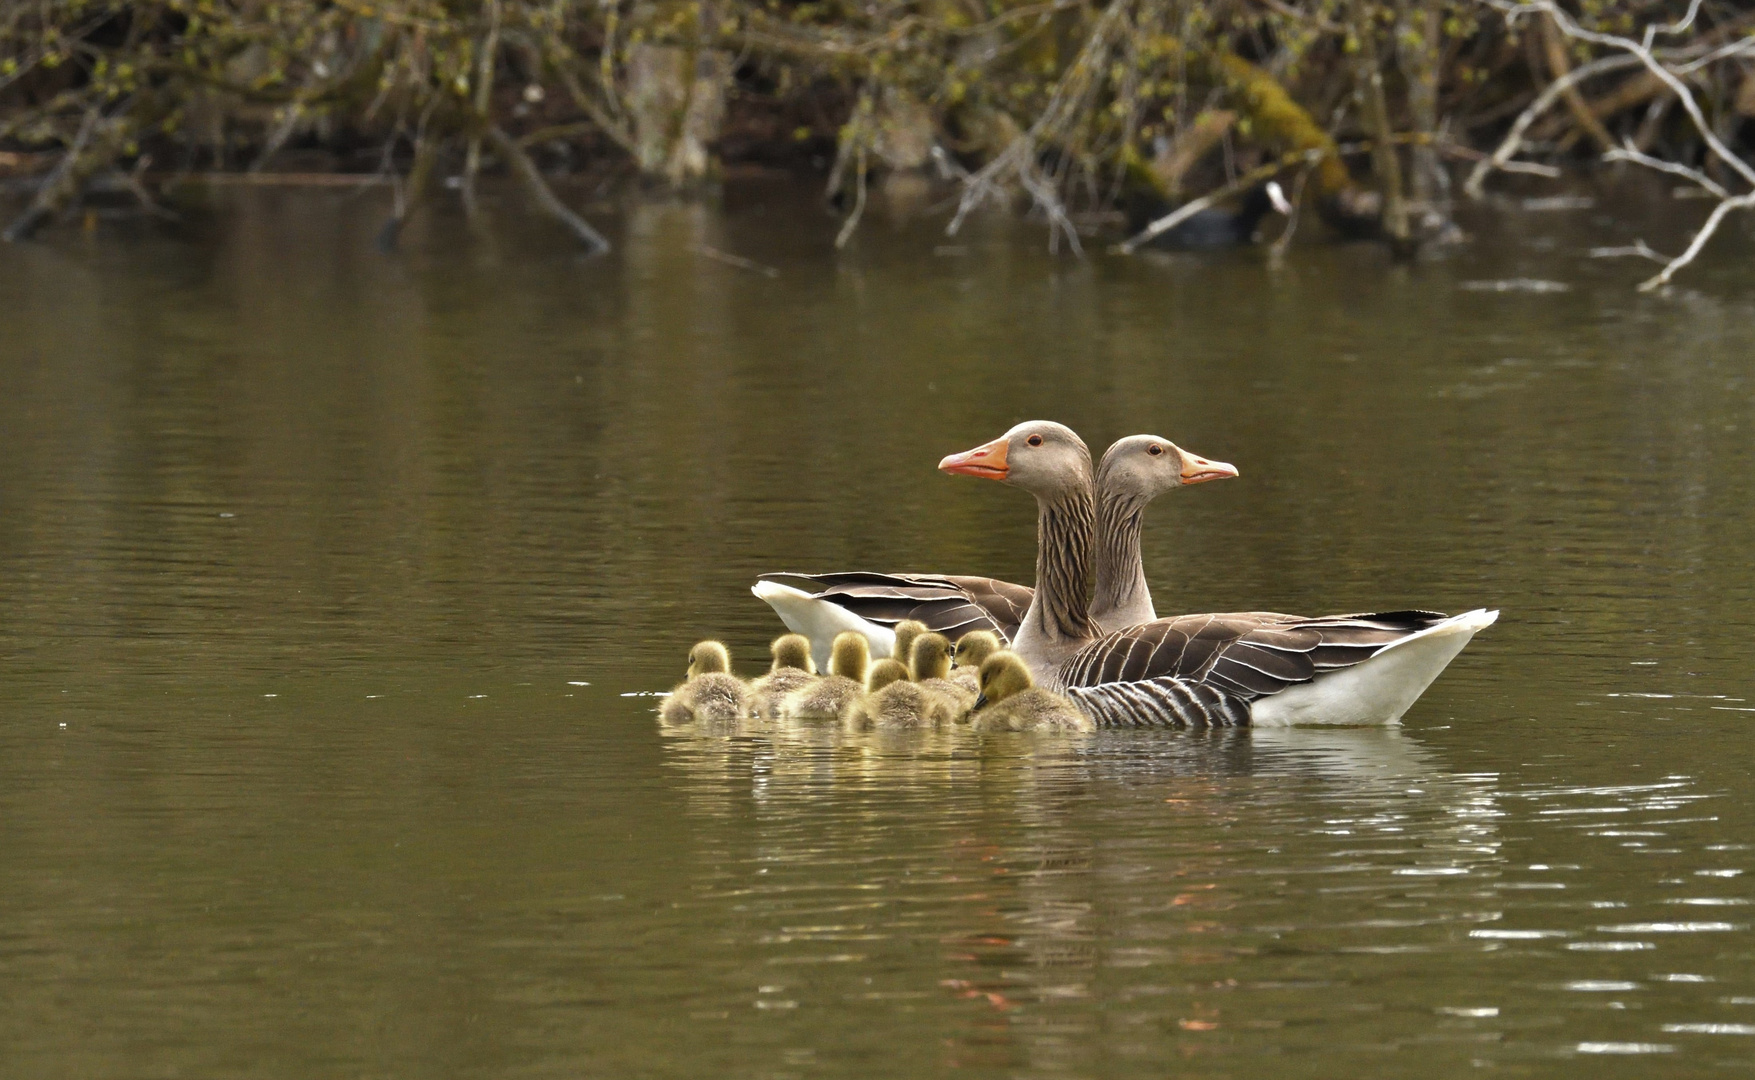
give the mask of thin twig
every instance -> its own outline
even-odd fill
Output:
[[[857,228],[865,208],[867,193],[867,163],[865,146],[861,143],[856,150],[856,171],[855,182],[856,194],[854,207],[839,232],[834,245],[837,250],[843,249]]]
[[[1617,247],[1601,247],[1593,248],[1588,251],[1588,258],[1638,257],[1664,264],[1671,262],[1671,257],[1663,255],[1650,248],[1642,239],[1637,239],[1633,245]]]
[[[705,245],[695,245],[692,250],[705,257],[727,265],[759,274],[770,279],[777,278],[780,273],[778,269],[749,259],[727,253]]]

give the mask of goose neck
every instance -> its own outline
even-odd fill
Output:
[[[1090,618],[1087,591],[1090,581],[1091,550],[1095,516],[1092,494],[1088,486],[1053,498],[1039,498],[1036,589],[1014,647],[1034,671],[1046,672],[1097,635],[1097,628]]]
[[[1117,630],[1156,618],[1141,554],[1141,534],[1146,501],[1112,492],[1103,492],[1099,500],[1097,510],[1095,573],[1095,590],[1089,615],[1106,631]]]

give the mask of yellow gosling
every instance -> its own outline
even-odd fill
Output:
[[[951,644],[943,635],[928,632],[915,638],[910,659],[910,670],[914,681],[924,688],[956,703],[960,712],[965,712],[973,705],[976,695],[949,679],[951,671]]]
[[[983,731],[1051,731],[1090,732],[1096,730],[1095,723],[1065,698],[1035,687],[1029,669],[1018,655],[1005,649],[991,654],[979,670],[981,695],[970,718],[971,728]]]
[[[785,634],[775,639],[770,646],[772,665],[769,673],[753,680],[750,686],[752,712],[756,716],[767,719],[779,718],[782,701],[790,694],[815,682],[817,678],[809,639],[799,634]]]
[[[868,693],[850,703],[842,715],[843,724],[850,730],[901,730],[944,727],[955,722],[959,711],[955,703],[908,680],[908,670],[894,658],[877,661],[872,670]]]
[[[979,694],[979,666],[993,653],[1004,647],[997,634],[986,630],[975,630],[965,634],[955,643],[954,668],[948,677],[971,694]]]
[[[779,712],[782,717],[796,719],[839,717],[848,704],[865,693],[865,681],[870,665],[869,643],[862,633],[848,631],[838,634],[831,646],[830,674],[791,693],[783,701]]]
[[[928,633],[928,628],[924,623],[912,619],[899,621],[893,628],[895,636],[890,657],[907,666],[910,662],[911,649],[913,641],[923,634]]]
[[[681,724],[696,721],[725,721],[748,717],[750,705],[748,691],[743,682],[731,674],[729,652],[721,642],[708,640],[697,643],[689,652],[688,679],[674,689],[660,708],[661,720],[668,724]]]

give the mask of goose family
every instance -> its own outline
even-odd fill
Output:
[[[744,683],[732,674],[729,652],[724,644],[714,639],[696,643],[690,650],[686,681],[675,688],[665,699],[660,711],[661,719],[667,724],[681,724],[696,721],[729,721],[745,718],[749,713],[749,695]]]
[[[1088,446],[1070,428],[1048,421],[1029,421],[982,445],[939,461],[942,472],[994,480],[1024,491],[1037,501],[1037,562],[1033,588],[977,576],[868,574],[780,575],[820,586],[815,595],[763,576],[754,589],[793,631],[774,639],[771,670],[747,687],[731,673],[728,650],[718,641],[702,641],[690,650],[688,676],[660,709],[666,723],[743,717],[838,718],[849,728],[924,728],[966,721],[979,730],[1087,730],[1097,727],[1178,727],[1394,724],[1477,633],[1497,620],[1498,611],[1478,609],[1454,616],[1419,609],[1316,616],[1251,611],[1157,617],[1139,551],[1144,509],[1156,496],[1178,487],[1239,475],[1234,467],[1197,456],[1156,435],[1132,436],[1114,443],[1094,470]]]
[[[1455,616],[1412,610],[1308,618],[1271,612],[1218,613],[1158,619],[1106,632],[1093,618],[1087,600],[1098,511],[1089,449],[1071,429],[1046,420],[1020,423],[998,439],[940,461],[940,471],[1000,481],[1030,493],[1038,502],[1038,550],[1035,591],[1010,645],[1039,685],[1051,692],[1061,692],[1102,727],[1395,723],[1477,631],[1495,622],[1498,612],[1480,609]]]
[[[791,630],[809,638],[819,665],[825,664],[834,635],[851,630],[866,635],[874,656],[907,656],[906,645],[895,642],[898,627],[917,622],[958,642],[973,630],[984,630],[1010,642],[1033,598],[1032,588],[991,578],[971,576],[842,572],[821,574],[763,573],[751,592],[768,603]],[[1144,510],[1154,498],[1176,488],[1239,475],[1234,466],[1195,455],[1156,435],[1135,435],[1116,441],[1104,455],[1097,471],[1098,543],[1092,617],[1105,629],[1120,629],[1156,618],[1139,550]],[[811,593],[784,582],[802,582],[819,590]]]

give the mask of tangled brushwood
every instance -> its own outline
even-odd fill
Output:
[[[1720,203],[1699,241],[1659,275],[1666,282],[1731,211],[1752,205],[1755,101],[1755,10],[1736,0],[1242,0],[650,0],[17,0],[0,14],[0,172],[29,179],[31,198],[5,235],[22,239],[78,201],[94,179],[152,198],[147,180],[166,171],[282,169],[301,155],[328,171],[384,173],[397,184],[386,244],[445,175],[473,214],[476,176],[486,167],[515,176],[539,205],[595,250],[608,244],[550,188],[552,175],[614,166],[675,190],[711,182],[726,163],[826,167],[832,196],[846,214],[841,243],[854,233],[872,184],[951,183],[961,187],[951,230],[981,205],[1027,204],[1048,223],[1052,242],[1079,250],[1082,224],[1092,213],[1124,210],[1136,232],[1196,197],[1220,203],[1275,179],[1338,231],[1381,238],[1405,253],[1446,231],[1451,158],[1473,164],[1467,190],[1478,195],[1495,171],[1553,172],[1557,162],[1610,158],[1683,175]]]

